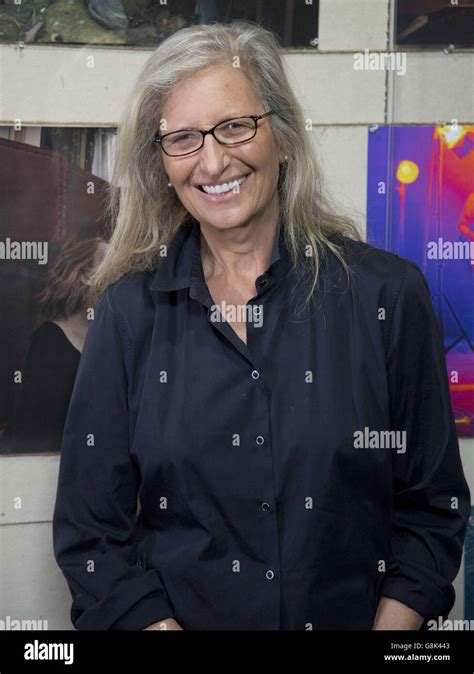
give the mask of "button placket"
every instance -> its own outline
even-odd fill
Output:
[[[278,530],[274,509],[271,504],[276,496],[272,491],[273,481],[273,459],[270,438],[269,413],[268,407],[269,403],[263,379],[263,373],[256,368],[250,371],[250,376],[253,381],[249,383],[249,387],[256,385],[252,392],[259,398],[261,395],[264,408],[260,409],[264,413],[253,419],[262,432],[254,437],[255,445],[258,449],[255,455],[257,463],[261,465],[263,475],[267,475],[267,480],[262,479],[261,484],[262,490],[254,505],[260,513],[259,524],[262,528],[262,559],[267,559],[263,564],[279,565]],[[274,581],[266,587],[265,595],[268,602],[275,606],[275,622],[279,625],[279,613],[278,609],[280,598],[280,586],[273,569],[263,566],[261,573],[262,581]],[[266,495],[269,501],[263,499]]]

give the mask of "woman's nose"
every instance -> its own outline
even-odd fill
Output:
[[[204,138],[204,144],[200,151],[200,155],[199,159],[204,167],[205,172],[211,177],[220,175],[225,165],[225,159],[227,155],[227,151],[226,147],[218,142],[212,134],[207,134]]]

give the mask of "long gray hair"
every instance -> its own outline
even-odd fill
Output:
[[[234,21],[226,24],[195,25],[179,30],[161,43],[144,65],[130,94],[117,134],[115,163],[109,192],[108,211],[113,230],[105,258],[92,278],[93,290],[98,295],[111,283],[131,271],[153,270],[159,264],[161,247],[169,245],[179,227],[192,218],[168,183],[159,147],[152,142],[158,130],[165,99],[173,87],[194,73],[211,65],[228,64],[235,67],[236,62],[256,89],[266,109],[275,111],[270,120],[275,140],[289,159],[281,165],[278,185],[280,200],[280,215],[285,241],[290,253],[294,269],[300,268],[299,262],[304,258],[309,262],[310,280],[309,300],[317,283],[322,260],[329,250],[338,258],[349,276],[351,271],[345,259],[343,248],[329,238],[337,234],[361,241],[356,224],[348,217],[336,213],[324,186],[314,147],[308,135],[304,113],[290,85],[280,53],[281,45],[277,36],[262,27],[247,21]]]

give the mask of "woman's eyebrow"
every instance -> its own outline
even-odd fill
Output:
[[[239,112],[231,112],[222,117],[219,117],[214,123],[210,123],[204,126],[211,128],[220,122],[227,119],[238,118],[244,116],[248,116],[243,113]],[[167,125],[173,130],[178,130],[197,129],[204,128],[203,126],[199,126],[195,124],[189,124],[187,125],[178,126],[174,125]]]

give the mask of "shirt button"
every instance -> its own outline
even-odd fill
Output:
[[[261,288],[263,288],[267,286],[268,282],[268,280],[267,279],[263,279],[259,284]]]
[[[266,573],[266,578],[270,580],[274,578],[274,572],[272,570],[268,570]]]
[[[255,371],[252,371],[252,378],[254,379],[258,379],[260,375],[258,371],[257,370],[253,370]]]
[[[262,436],[258,436],[257,435],[256,442],[258,445],[262,445],[264,442],[264,438]]]
[[[263,502],[261,505],[262,510],[266,511],[270,509],[270,505],[267,502]]]

